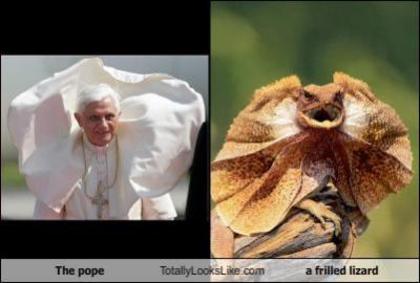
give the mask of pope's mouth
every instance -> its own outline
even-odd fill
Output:
[[[104,137],[110,135],[111,133],[112,132],[107,132],[101,133],[97,132],[96,135],[100,137]]]
[[[342,110],[335,106],[330,104],[322,106],[305,111],[302,113],[302,117],[308,126],[320,128],[331,128],[336,127],[340,125],[343,119],[343,115]]]

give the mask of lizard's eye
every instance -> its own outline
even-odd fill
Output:
[[[342,97],[343,95],[342,91],[337,91],[339,92],[335,93],[334,99],[336,102],[340,102],[342,101]]]
[[[303,91],[303,97],[304,95],[305,99],[310,100],[314,99],[314,95],[313,95],[310,93],[306,91]]]

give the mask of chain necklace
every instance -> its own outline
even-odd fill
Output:
[[[84,142],[84,137],[83,133],[81,137],[82,143],[82,147],[84,162],[84,173],[82,177],[83,192],[86,196],[91,202],[92,204],[97,205],[97,216],[99,220],[103,218],[102,211],[103,213],[103,207],[109,204],[109,190],[114,186],[116,182],[119,165],[119,148],[117,135],[115,138],[117,140],[115,141],[116,145],[116,166],[113,183],[109,185],[108,165],[107,150],[105,154],[106,168],[106,179],[107,183],[106,186],[103,186],[102,181],[99,181],[95,196],[91,196],[87,193],[87,189],[86,180],[88,167],[87,165],[87,161]],[[107,191],[108,199],[103,196],[103,192]]]

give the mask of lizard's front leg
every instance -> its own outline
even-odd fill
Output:
[[[324,228],[326,228],[325,225],[325,219],[331,220],[335,225],[335,235],[338,236],[341,232],[341,218],[336,214],[330,210],[330,207],[320,202],[316,202],[310,199],[304,199],[297,204],[297,207],[303,210],[307,211],[318,219],[321,223]]]

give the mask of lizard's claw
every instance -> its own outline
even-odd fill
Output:
[[[332,208],[331,207],[324,204],[309,199],[305,199],[298,204],[298,207],[302,209],[307,211],[319,220],[324,229],[326,229],[326,224],[325,220],[329,220],[333,222],[335,226],[335,230],[334,232],[335,236],[338,236],[341,232],[341,219],[337,214],[330,210]]]

